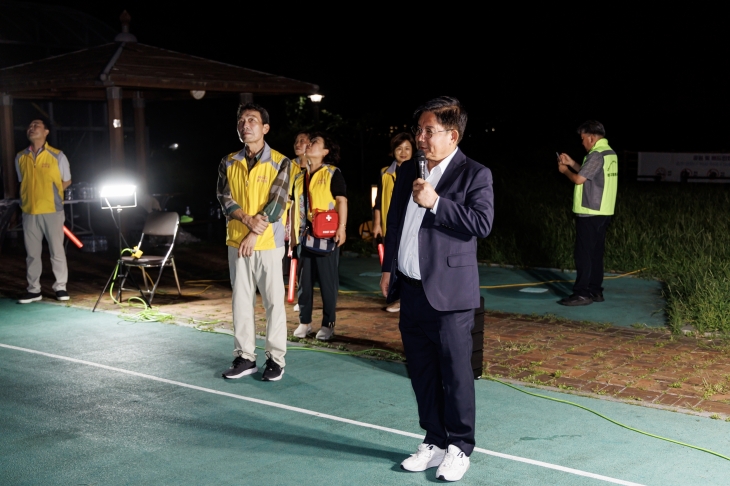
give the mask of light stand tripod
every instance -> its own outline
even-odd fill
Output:
[[[128,247],[128,245],[122,236],[121,223],[121,213],[122,209],[127,208],[136,207],[136,192],[134,186],[112,186],[103,188],[102,189],[101,197],[102,201],[102,209],[110,209],[112,218],[118,231],[118,240],[119,256],[114,269],[99,295],[92,311],[94,312],[101,298],[111,283],[112,287],[119,281],[119,285],[117,291],[117,302],[121,301],[122,293],[122,285],[128,277],[140,293],[142,299],[148,307],[150,304],[141,288],[137,283],[130,271],[129,267],[125,265],[122,257],[124,249],[122,242]],[[110,204],[109,198],[114,196],[129,197],[133,199],[124,201],[125,205],[122,203],[115,205]],[[119,222],[114,214],[115,208],[119,218]]]

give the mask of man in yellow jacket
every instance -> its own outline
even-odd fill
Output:
[[[50,146],[46,141],[50,131],[48,124],[44,120],[36,119],[29,124],[26,134],[30,143],[29,147],[17,154],[15,160],[16,171],[19,178],[24,239],[27,255],[27,292],[17,301],[22,304],[42,300],[40,280],[42,269],[42,243],[45,236],[50,252],[52,269],[56,280],[53,286],[57,300],[62,301],[70,300],[66,290],[68,271],[63,240],[64,236],[63,229],[65,218],[63,207],[64,190],[72,184],[68,160],[62,151]]]
[[[239,378],[257,372],[255,348],[255,319],[256,289],[260,292],[267,317],[266,338],[266,360],[262,374],[262,381],[277,381],[282,378],[285,366],[286,336],[285,292],[282,274],[282,264],[285,248],[285,226],[282,219],[288,198],[290,171],[290,160],[267,145],[263,138],[270,128],[268,111],[253,103],[239,105],[237,116],[237,130],[244,149],[223,158],[219,164],[217,197],[227,217],[227,237],[229,268],[231,275],[235,358],[231,367],[222,374],[224,378]]]

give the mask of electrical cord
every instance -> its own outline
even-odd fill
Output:
[[[643,435],[714,455],[723,459],[730,461],[730,457],[711,450],[654,434],[623,424],[594,410],[577,403],[527,391],[492,377],[486,377],[490,380],[531,396],[548,400],[573,406],[591,413],[618,426]],[[126,305],[113,300],[119,305],[125,305],[144,309],[134,315],[120,315],[122,319],[128,322],[169,322],[175,320],[172,315],[158,311],[149,306],[140,297],[131,297]],[[374,348],[357,351],[338,351],[326,349],[321,349],[304,346],[287,346],[286,351],[306,351],[348,356],[357,356],[376,352],[384,354],[389,359],[403,361],[405,357],[392,351]],[[229,334],[209,329],[201,328],[200,325],[206,325],[217,324],[220,320],[206,321],[191,319],[195,329],[201,332],[205,332],[229,335]],[[256,346],[256,349],[265,351],[264,347]],[[132,304],[131,301],[138,301],[142,304]]]
[[[573,402],[526,391],[515,386],[492,377],[486,377],[490,380],[501,384],[528,395],[577,407],[596,415],[614,424],[627,429],[647,436],[665,441],[714,455],[723,459],[730,461],[730,457],[724,455],[711,450],[664,437],[637,429],[621,423],[606,416],[596,411],[589,408]]]
[[[551,283],[568,283],[576,281],[574,280],[558,280],[551,280],[536,282],[522,283],[498,285],[488,285],[480,286],[480,289],[495,289],[517,287],[523,287],[536,286]],[[355,290],[339,290],[338,293],[343,294],[381,294],[380,290],[375,291]],[[638,270],[633,271],[618,275],[604,277],[604,280],[608,280],[622,278],[639,273],[647,269],[646,267]],[[319,287],[314,287],[315,290],[319,290]]]
[[[693,449],[710,454],[729,461],[730,457],[711,450],[654,434],[623,424],[594,410],[574,402],[526,391],[515,386],[492,377],[488,377],[489,380],[496,382],[520,392],[531,396],[569,405],[582,409],[625,429],[650,437]],[[138,297],[130,297],[127,304],[123,304],[114,299],[112,290],[113,282],[110,291],[110,296],[117,305],[142,308],[141,312],[131,315],[120,315],[122,319],[129,322],[169,322],[174,320],[174,316],[159,311],[147,305],[145,301]],[[376,352],[383,353],[391,359],[404,360],[403,356],[391,351],[375,348],[356,351],[338,351],[301,346],[292,347],[287,346],[286,351],[307,351],[338,355],[355,356]],[[220,322],[219,320],[205,321],[191,319],[192,324],[196,324],[195,329],[202,332],[209,332],[229,335],[228,334],[208,329],[201,328],[200,325],[211,325]],[[214,281],[208,280],[204,281],[186,281],[185,284],[203,284]],[[607,278],[619,278],[642,271],[643,269]],[[536,285],[550,282],[542,282],[535,284],[520,284],[505,286],[530,285]],[[265,350],[264,346],[256,346],[256,349]],[[138,301],[142,304],[132,304],[132,301]],[[114,279],[116,279],[117,269],[115,269]],[[132,252],[132,249],[122,250]],[[202,291],[209,289],[210,285]],[[489,288],[499,288],[497,287],[485,287]]]
[[[337,351],[306,346],[312,346],[305,342],[305,346],[287,346],[286,351],[308,351],[350,356],[356,356],[374,352],[379,352],[385,355],[389,359],[401,361],[406,360],[403,356],[395,352],[377,348],[373,348],[357,351]],[[229,333],[220,332],[215,330],[203,328],[196,326],[193,328],[201,332],[203,332],[230,335]],[[199,324],[205,324],[207,321],[200,321],[192,319],[193,322]],[[256,349],[265,350],[265,348],[260,346],[256,346]],[[210,324],[216,323],[221,321],[209,321]]]

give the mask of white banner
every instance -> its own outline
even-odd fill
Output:
[[[638,180],[645,180],[658,177],[660,181],[680,182],[684,174],[689,182],[730,182],[730,155],[713,153],[666,153],[638,152]]]

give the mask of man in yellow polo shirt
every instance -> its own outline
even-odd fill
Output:
[[[231,367],[221,375],[227,379],[240,378],[258,371],[256,364],[255,343],[256,332],[255,319],[256,289],[260,292],[267,317],[266,338],[266,360],[262,373],[262,381],[277,381],[282,378],[285,366],[286,336],[285,290],[282,275],[282,262],[285,250],[285,228],[281,218],[287,205],[290,173],[290,160],[268,146],[264,139],[270,128],[268,111],[253,103],[239,105],[237,116],[237,131],[244,148],[223,158],[219,164],[217,193],[218,199],[227,217],[227,238],[229,269],[231,276],[235,358]]]
[[[47,241],[50,252],[52,269],[56,280],[53,286],[57,300],[62,301],[70,300],[66,289],[68,273],[65,251],[63,244],[63,228],[65,217],[63,206],[63,191],[72,184],[68,160],[62,151],[48,145],[49,126],[44,120],[36,119],[31,122],[27,129],[27,137],[30,142],[29,147],[17,154],[15,160],[16,170],[19,178],[24,239],[27,255],[27,292],[17,301],[22,304],[42,300],[40,280],[42,269],[42,244],[44,236]]]

